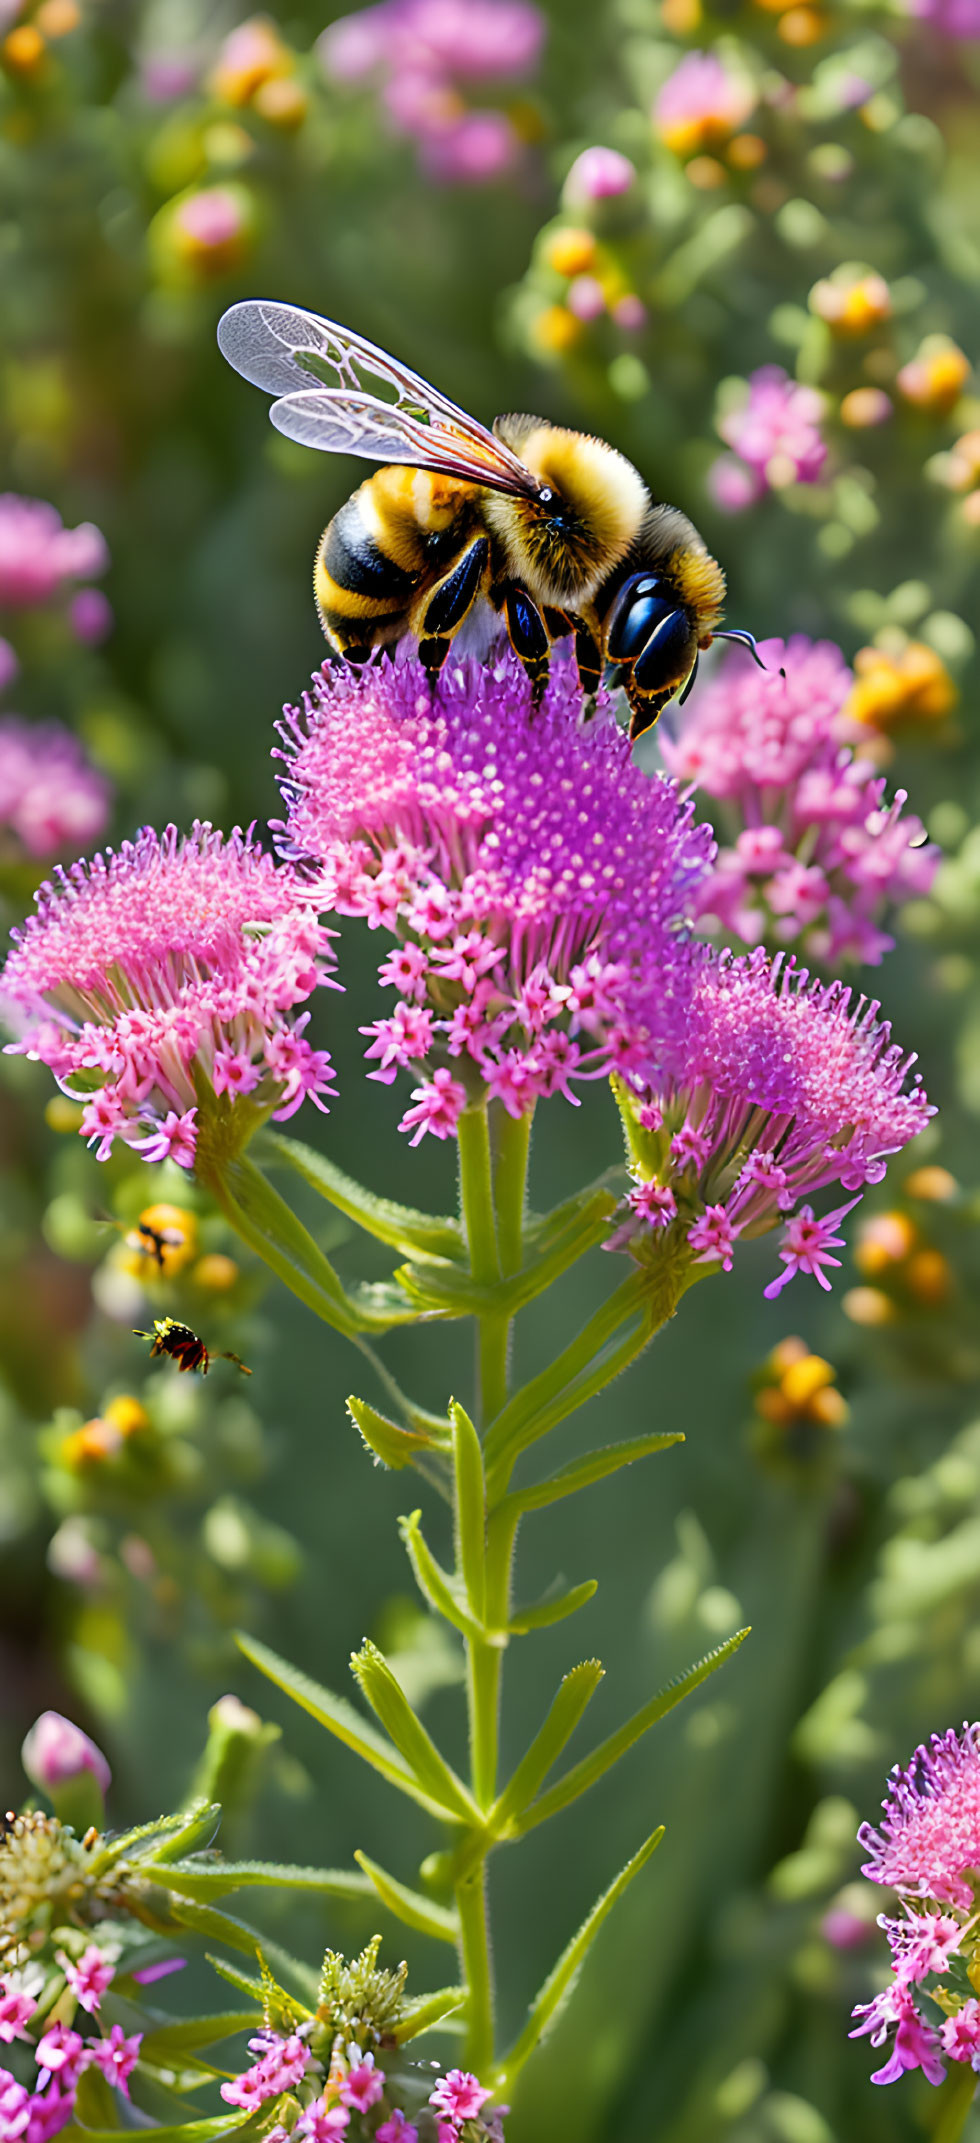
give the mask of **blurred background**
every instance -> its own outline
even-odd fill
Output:
[[[905,902],[883,972],[856,974],[919,1056],[942,1116],[864,1208],[832,1301],[806,1281],[766,1305],[770,1244],[694,1295],[640,1366],[561,1435],[562,1453],[657,1426],[685,1431],[685,1446],[537,1519],[522,1546],[519,1591],[599,1577],[581,1639],[609,1669],[593,1710],[596,1736],[743,1620],[755,1631],[735,1662],[584,1801],[493,1869],[503,2019],[511,2024],[596,1893],[656,1820],[669,1826],[656,1866],[619,1909],[507,2125],[512,2143],[863,2143],[928,2135],[935,2108],[920,2076],[878,2092],[846,2020],[886,1974],[853,1832],[918,1739],[980,1709],[980,1345],[977,1341],[980,837],[973,631],[980,525],[977,0],[924,0],[915,13],[857,0],[392,0],[345,17],[313,0],[244,18],[239,0],[0,0],[0,922],[15,924],[50,867],[151,822],[274,818],[273,722],[323,656],[310,582],[317,535],[364,470],[290,446],[216,352],[215,321],[236,296],[275,295],[330,314],[392,349],[481,417],[525,406],[608,436],[697,523],[729,573],[729,618],[763,636],[802,633],[843,648],[870,759],[909,795],[944,856],[931,890]],[[0,1058],[0,1774],[6,1805],[23,1794],[18,1744],[45,1705],[76,1716],[110,1755],[116,1824],[155,1814],[188,1789],[212,1704],[230,1690],[268,1721],[226,1836],[231,1850],[343,1865],[360,1845],[411,1882],[433,1833],[245,1668],[228,1634],[240,1622],[335,1688],[363,1634],[382,1642],[436,1735],[459,1744],[461,1657],[416,1601],[394,1525],[416,1488],[371,1466],[343,1411],[364,1365],[251,1266],[179,1172],[92,1158],[45,1072]],[[348,998],[318,1014],[341,1074],[331,1118],[301,1128],[376,1188],[445,1211],[454,1198],[449,1151],[406,1149],[387,1089],[364,1082],[356,1025],[375,1014],[375,943],[349,925],[342,954]],[[593,1092],[583,1109],[539,1111],[531,1198],[542,1209],[618,1157],[612,1102]],[[515,1757],[573,1652],[561,1628],[511,1655],[504,1734]],[[167,1310],[244,1356],[253,1378],[219,1362],[206,1383],[154,1364],[132,1331]],[[391,1341],[392,1366],[430,1404],[468,1387],[467,1338],[450,1328]],[[610,1278],[600,1252],[522,1321],[518,1367],[541,1363]],[[374,1915],[283,1901],[293,1949],[361,1944]],[[385,1264],[318,1209],[310,1219],[344,1270],[373,1277]],[[159,1207],[168,1240],[160,1272],[135,1224]],[[409,1937],[416,1989],[444,1963]]]

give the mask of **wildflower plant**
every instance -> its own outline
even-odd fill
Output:
[[[274,2107],[273,2124],[305,2139],[360,2132],[422,2143],[497,2132],[489,2110],[538,2047],[608,1912],[660,1844],[659,1825],[641,1842],[558,1958],[509,2048],[497,2040],[486,1864],[575,1799],[739,1647],[744,1630],[709,1652],[571,1767],[552,1775],[603,1674],[595,1659],[572,1665],[516,1771],[499,1775],[499,1693],[508,1646],[577,1612],[596,1590],[591,1579],[523,1606],[513,1599],[514,1546],[524,1517],[680,1440],[660,1428],[529,1480],[525,1456],[640,1355],[697,1280],[730,1269],[741,1241],[781,1229],[771,1296],[801,1273],[828,1287],[847,1214],[932,1111],[875,1005],[767,955],[721,953],[691,931],[714,842],[670,777],[642,771],[605,697],[588,720],[574,671],[558,660],[541,710],[510,653],[451,665],[434,688],[410,653],[356,675],[324,672],[285,720],[278,760],[285,804],[276,863],[245,836],[153,834],[44,888],[7,961],[1,985],[23,1049],[47,1062],[69,1095],[89,1090],[80,1131],[106,1155],[116,1138],[193,1171],[246,1241],[326,1322],[353,1338],[374,1368],[387,1409],[353,1395],[348,1408],[368,1448],[388,1467],[415,1467],[452,1507],[454,1564],[444,1565],[416,1508],[400,1521],[405,1550],[424,1603],[462,1639],[467,1659],[468,1771],[451,1764],[424,1726],[380,1649],[366,1640],[350,1661],[366,1713],[312,1681],[251,1636],[238,1640],[251,1662],[443,1828],[434,1895],[360,1853],[361,1876],[391,1913],[458,1951],[458,1977],[426,2013],[464,2021],[463,2062],[418,2098],[376,2041],[346,2024],[329,2039],[293,2017],[258,2034],[255,2064],[222,2092],[234,2113]],[[374,931],[384,948],[378,981],[395,1005],[365,1026],[367,1077],[409,1090],[399,1118],[414,1147],[427,1137],[456,1143],[459,1218],[409,1209],[365,1188],[319,1151],[271,1127],[308,1098],[322,1104],[330,1064],[293,1019],[324,979],[337,985],[333,936]],[[534,1111],[575,1106],[583,1083],[611,1080],[626,1142],[626,1162],[538,1218],[526,1206]],[[521,1387],[511,1381],[513,1319],[588,1252],[602,1246],[626,1254],[630,1268],[556,1357]],[[435,1414],[402,1392],[373,1345],[393,1325],[470,1318],[477,1332],[476,1397]],[[387,1281],[350,1290],[271,1180],[268,1170],[290,1173],[405,1260]]]

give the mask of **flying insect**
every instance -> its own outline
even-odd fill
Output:
[[[152,1340],[150,1359],[165,1354],[175,1361],[180,1372],[185,1373],[199,1370],[206,1376],[214,1359],[228,1359],[244,1374],[251,1375],[252,1371],[236,1354],[227,1350],[212,1352],[191,1328],[169,1316],[154,1320],[153,1330],[149,1332],[134,1328],[134,1336]]]
[[[234,370],[275,397],[269,416],[278,430],[299,444],[382,463],[328,523],[315,554],[314,589],[323,630],[334,652],[355,665],[412,634],[429,679],[435,681],[458,635],[461,648],[488,644],[503,626],[530,679],[535,703],[545,690],[553,641],[572,636],[582,691],[593,694],[607,668],[627,694],[633,738],[654,724],[666,704],[692,687],[700,653],[716,638],[738,640],[756,655],[753,635],[721,628],[725,575],[686,515],[652,495],[636,468],[607,442],[530,415],[501,415],[489,431],[392,356],[338,324],[276,301],[246,300],[227,310],[218,327],[219,346]],[[394,401],[372,391],[366,381],[394,392]]]

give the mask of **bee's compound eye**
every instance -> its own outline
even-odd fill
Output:
[[[643,693],[678,690],[690,673],[697,650],[696,636],[685,610],[675,608],[657,624],[637,660],[633,673],[633,681]]]
[[[540,503],[547,505],[552,503],[554,498],[554,493],[550,488],[544,487],[539,491],[538,498]]]
[[[608,629],[607,654],[612,662],[633,661],[641,652],[658,624],[677,610],[677,597],[659,577],[645,575],[635,577],[626,583],[621,591]]]

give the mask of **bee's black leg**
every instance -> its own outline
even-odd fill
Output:
[[[603,659],[600,645],[592,628],[580,617],[573,617],[572,622],[575,632],[575,654],[580,685],[584,696],[593,697],[597,691],[603,672]]]
[[[551,642],[567,637],[576,621],[563,611],[550,607],[545,607],[543,611],[543,620]]]
[[[547,683],[550,651],[550,641],[544,621],[537,607],[526,591],[512,583],[507,589],[504,606],[508,633],[513,648],[526,670],[531,682],[533,707],[539,704]]]
[[[626,682],[626,694],[631,713],[629,736],[631,743],[656,724],[664,708],[673,696],[673,690],[656,694],[644,694],[635,684],[635,680],[631,679]]]
[[[482,535],[471,543],[450,571],[436,586],[429,597],[419,628],[419,655],[432,683],[437,677],[446,659],[453,637],[463,623],[479,594],[485,579],[490,552],[489,538]]]
[[[449,635],[421,639],[418,646],[419,657],[428,678],[430,685],[434,684],[442,669],[452,643]]]

